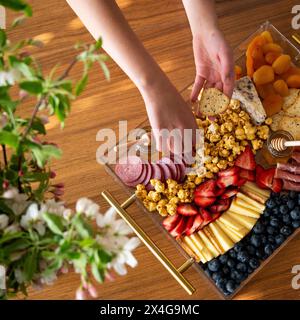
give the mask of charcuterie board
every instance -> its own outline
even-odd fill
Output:
[[[283,78],[290,66],[297,68],[300,52],[273,26],[267,22],[235,50],[237,81],[234,97],[225,113],[210,119],[197,114],[201,105],[201,96],[197,103],[191,106],[194,110],[199,127],[204,128],[204,173],[200,173],[191,165],[173,156],[167,157],[157,151],[147,138],[151,130],[148,119],[137,128],[140,132],[136,143],[130,143],[130,149],[135,151],[136,155],[130,155],[126,163],[120,163],[129,150],[125,147],[127,138],[114,147],[117,157],[117,164],[105,164],[109,174],[122,185],[124,191],[130,195],[130,200],[122,206],[118,204],[110,194],[104,191],[103,196],[131,226],[144,243],[188,293],[192,294],[196,289],[181,275],[191,264],[206,278],[215,285],[216,289],[224,299],[231,298],[293,238],[300,231],[300,194],[298,189],[298,158],[300,153],[290,148],[281,154],[271,153],[270,144],[274,133],[284,129],[294,138],[298,133],[295,125],[281,127],[289,120],[296,122],[296,115],[288,111],[298,108],[292,96],[297,89],[297,70]],[[148,214],[155,222],[159,230],[172,240],[179,250],[188,260],[184,265],[177,269],[140,228],[135,223],[126,212],[126,208],[135,199],[143,214]],[[189,104],[190,84],[182,90],[181,94]],[[290,60],[281,62],[282,56],[289,56]],[[281,85],[288,84],[288,94],[284,93],[285,88]],[[259,61],[258,57],[263,57],[263,61]]]

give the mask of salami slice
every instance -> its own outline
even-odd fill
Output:
[[[186,167],[183,163],[181,164],[175,164],[175,165],[177,168],[179,172],[179,176],[178,180],[179,182],[183,180],[185,176],[185,171]]]
[[[141,183],[145,185],[147,185],[149,183],[152,176],[152,166],[148,163],[146,164],[145,165],[147,169],[147,173],[144,179]]]
[[[151,179],[155,179],[162,180],[162,170],[158,164],[151,164],[152,168],[152,175]]]
[[[164,157],[159,160],[158,159],[158,163],[164,164],[168,166],[171,172],[171,179],[172,179],[176,180],[177,176],[177,169],[175,165],[171,159],[166,157]]]
[[[172,179],[172,174],[170,169],[167,164],[161,163],[158,164],[162,170],[163,175],[164,179],[163,181],[166,181],[168,179]]]
[[[138,179],[133,181],[127,182],[124,181],[125,184],[131,187],[135,187],[139,184],[143,184],[143,183],[147,176],[148,172],[148,167],[145,165],[143,165],[143,171],[141,175]]]

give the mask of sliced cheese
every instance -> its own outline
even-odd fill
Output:
[[[228,216],[229,215],[233,218],[240,222],[243,226],[250,230],[252,229],[257,220],[257,219],[250,217],[239,215],[235,213],[228,212]]]
[[[198,248],[201,251],[205,245],[202,241],[197,234],[193,234],[189,236],[190,238]]]
[[[209,224],[209,227],[215,236],[222,247],[225,251],[225,252],[231,249],[234,245],[234,243],[223,231],[215,222]]]
[[[241,199],[250,204],[251,204],[259,209],[260,209],[261,212],[263,212],[265,208],[265,206],[261,204],[240,192],[238,194],[237,192],[237,197]]]
[[[220,254],[220,252],[215,248],[213,244],[210,240],[202,230],[201,229],[198,233],[201,239],[202,239],[206,246],[213,255],[215,257],[219,256]]]
[[[191,237],[185,236],[183,239],[184,243],[199,257],[202,263],[208,262],[207,261],[207,260],[203,255],[201,252],[190,238]]]
[[[249,230],[245,227],[244,227],[240,230],[236,231],[238,230],[233,229],[228,226],[225,225],[226,228],[237,236],[241,238],[242,238],[246,235],[248,234]],[[218,223],[221,223],[219,220]]]
[[[242,200],[238,199],[235,201],[233,201],[230,207],[229,211],[245,216],[247,216],[255,218],[259,218],[260,216],[260,214],[259,209],[253,207],[245,202],[242,202]]]
[[[261,101],[259,97],[255,87],[250,77],[245,76],[235,82],[235,86],[232,98],[241,101],[241,106],[250,116],[253,121],[257,124],[262,124],[265,120],[267,116]]]
[[[220,221],[216,220],[217,224],[225,233],[232,241],[236,243],[242,239],[242,237],[241,236],[236,234],[229,228],[227,228],[227,226]]]
[[[234,219],[225,212],[220,216],[218,220],[219,220],[226,225],[230,226],[232,229],[239,230],[243,228],[243,224],[242,226],[238,221]]]
[[[203,231],[207,237],[208,237],[220,254],[226,253],[224,251],[224,250],[220,244],[215,236],[208,227],[205,227],[203,230]]]
[[[263,196],[268,199],[270,196],[271,191],[270,193],[270,191],[259,188],[256,184],[250,181],[247,182],[243,185],[241,189],[248,189],[254,191],[254,192]]]
[[[200,261],[204,263],[206,262],[205,259],[202,260],[201,256],[196,255],[194,251],[185,243],[179,238],[178,237],[177,241],[180,245],[187,253],[188,255],[194,259],[195,259],[196,262],[199,262]]]

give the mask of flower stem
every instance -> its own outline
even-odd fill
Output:
[[[6,149],[6,147],[3,143],[2,145],[3,155],[5,167],[7,167],[8,163]]]
[[[78,61],[77,57],[75,57],[71,62],[64,72],[63,73],[58,79],[59,81],[65,79],[67,77],[68,77],[69,74],[71,70]]]

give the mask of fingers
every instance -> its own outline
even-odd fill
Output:
[[[196,101],[202,88],[204,84],[205,80],[204,78],[198,75],[196,75],[195,81],[193,87],[191,95],[191,101],[194,102]]]
[[[234,87],[234,83],[235,79],[234,74],[234,64],[233,55],[230,49],[226,48],[219,56],[221,64],[221,74],[223,86],[223,92],[230,98],[231,98]]]

